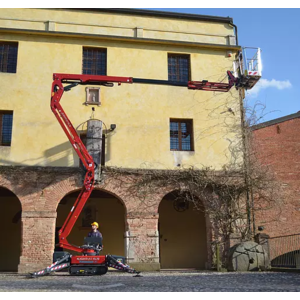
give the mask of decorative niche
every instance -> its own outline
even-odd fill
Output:
[[[86,87],[86,100],[85,105],[95,105],[99,106],[101,105],[100,92],[100,87]]]

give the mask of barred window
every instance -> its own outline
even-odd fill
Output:
[[[12,129],[13,117],[13,112],[11,111],[0,111],[0,146],[11,146]]]
[[[84,47],[83,50],[83,74],[92,75],[107,75],[107,49],[92,48],[88,48]]]
[[[170,119],[170,150],[175,151],[194,151],[193,146],[193,120],[179,119]]]
[[[8,42],[0,42],[0,72],[7,73],[16,73],[17,61],[18,47],[18,43]]]
[[[190,79],[190,55],[176,54],[168,54],[168,80],[171,81],[184,82],[188,82]]]

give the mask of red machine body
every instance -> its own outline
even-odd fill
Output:
[[[88,264],[99,265],[105,265],[106,261],[106,256],[104,255],[100,255],[102,256],[72,256],[71,259],[71,265],[84,265]]]

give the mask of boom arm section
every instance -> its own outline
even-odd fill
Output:
[[[83,164],[86,170],[83,187],[59,233],[59,246],[65,249],[76,251],[82,253],[84,249],[69,244],[67,238],[71,231],[92,191],[94,187],[94,175],[95,163],[77,133],[71,122],[67,116],[60,103],[63,93],[78,85],[85,85],[89,84],[96,85],[103,85],[112,87],[114,83],[118,83],[119,86],[122,83],[132,83],[132,78],[128,77],[101,76],[95,75],[60,74],[59,74],[54,73],[53,76],[53,80],[51,94],[51,109],[57,119]],[[64,86],[63,84],[69,84],[68,86]]]
[[[229,79],[229,83],[228,83],[208,82],[207,80],[199,81],[189,81],[188,84],[188,89],[194,89],[199,90],[212,91],[227,92],[234,86],[238,86],[239,80],[232,75],[231,71],[227,71],[228,79]]]

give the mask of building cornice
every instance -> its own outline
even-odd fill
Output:
[[[33,35],[47,36],[58,37],[64,37],[90,39],[97,40],[118,41],[122,42],[139,43],[154,44],[163,45],[178,46],[187,47],[206,48],[228,50],[233,50],[237,51],[241,49],[241,46],[232,45],[216,44],[206,43],[192,42],[178,41],[174,40],[152,39],[148,38],[128,37],[112,35],[108,35],[80,33],[69,32],[51,31],[32,30],[26,29],[4,28],[0,28],[0,33],[11,33]]]

